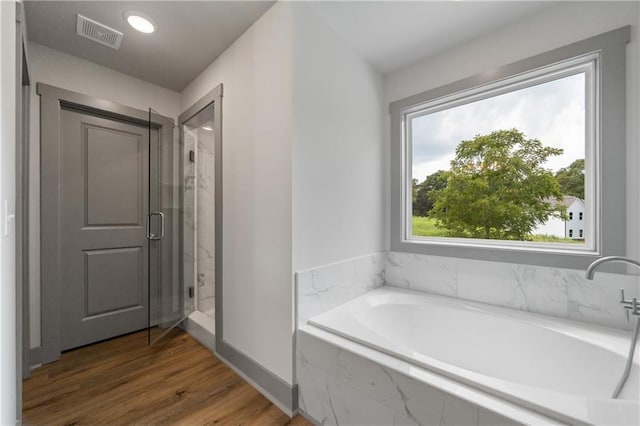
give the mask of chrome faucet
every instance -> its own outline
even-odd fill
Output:
[[[627,321],[629,321],[629,314],[637,317],[632,335],[631,344],[624,371],[612,395],[614,399],[618,397],[624,385],[627,380],[632,366],[635,349],[640,329],[640,306],[636,297],[629,300],[625,299],[624,289],[620,288],[621,298],[620,302],[625,310]],[[605,263],[612,262],[621,262],[635,265],[640,268],[640,262],[629,258],[618,256],[610,256],[601,258],[593,262],[587,269],[585,275],[587,280],[592,280],[597,267]]]
[[[586,271],[586,278],[592,281],[595,270],[597,269],[597,267],[605,263],[614,262],[621,262],[631,264],[640,267],[640,262],[636,261],[636,260],[620,256],[609,256],[603,257],[598,259],[589,265]]]
[[[620,256],[610,256],[606,257],[603,257],[593,262],[587,269],[585,275],[588,280],[592,280],[596,269],[603,264],[611,262],[621,262],[635,265],[640,268],[640,262],[632,259]],[[629,300],[625,299],[624,289],[620,288],[621,298],[620,302],[625,310],[627,319],[629,322],[629,313],[636,316],[640,315],[640,306],[636,297]]]
[[[629,322],[629,314],[637,316],[640,316],[640,305],[637,298],[635,297],[630,300],[625,299],[625,295],[623,287],[620,290],[621,296],[621,300],[618,302],[622,304],[626,314],[627,322]]]

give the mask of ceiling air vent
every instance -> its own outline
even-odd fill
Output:
[[[101,44],[111,47],[115,49],[119,49],[123,37],[123,33],[95,21],[79,14],[77,16],[77,34]]]

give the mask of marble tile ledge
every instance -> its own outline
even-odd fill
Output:
[[[631,330],[633,323],[627,322],[625,314],[619,303],[619,288],[624,288],[628,298],[640,297],[640,276],[597,272],[593,281],[585,280],[584,271],[434,256],[397,252],[379,252],[295,273],[296,285],[296,325],[306,324],[309,318],[333,308],[383,285],[387,285],[490,304],[524,311],[626,330]]]

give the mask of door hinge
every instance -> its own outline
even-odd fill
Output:
[[[189,152],[189,158],[190,162],[195,162],[195,151],[191,150]]]
[[[190,287],[189,286],[188,291],[189,298],[193,299],[194,295],[194,287]]]

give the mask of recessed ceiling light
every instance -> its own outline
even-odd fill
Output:
[[[131,27],[132,27],[138,31],[148,34],[155,32],[157,29],[157,25],[147,16],[138,12],[132,11],[127,11],[124,15],[125,18]]]

